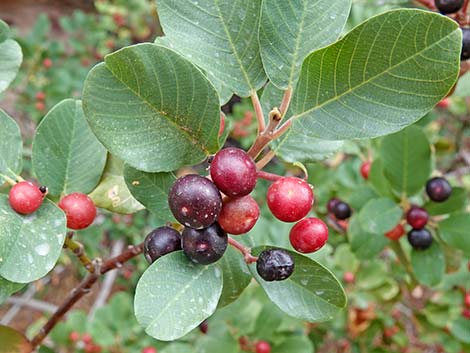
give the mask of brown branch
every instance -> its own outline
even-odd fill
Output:
[[[228,236],[228,243],[233,247],[242,253],[244,257],[246,263],[249,264],[256,262],[258,258],[251,255],[251,249],[247,248],[232,238]]]
[[[275,107],[269,114],[269,122],[267,127],[260,133],[258,135],[255,141],[250,149],[249,149],[248,153],[254,160],[261,152],[274,138],[274,133],[282,118],[280,111]]]
[[[284,95],[279,109],[282,117],[285,115],[289,107],[292,96],[292,89],[290,86],[285,90]]]
[[[256,163],[257,170],[262,170],[275,156],[275,154],[273,150],[271,150],[267,153],[258,161]]]
[[[72,239],[74,232],[69,232],[66,237],[64,244],[64,248],[66,248],[70,250],[74,253],[81,263],[89,273],[94,273],[95,269],[92,260],[88,257],[84,251],[84,245]]]

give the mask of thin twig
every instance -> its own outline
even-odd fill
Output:
[[[37,311],[48,313],[54,313],[58,308],[57,306],[44,301],[31,298],[17,297],[10,297],[6,299],[6,303],[8,304],[12,304],[17,305],[21,308],[22,307],[28,307]]]
[[[275,107],[269,114],[269,121],[268,125],[261,134],[258,135],[255,141],[249,150],[248,153],[254,160],[268,144],[274,139],[274,135],[275,131],[281,120],[281,115],[280,111]]]
[[[256,262],[258,258],[251,255],[251,249],[247,248],[232,238],[228,236],[228,243],[233,247],[242,253],[244,257],[246,263],[249,264]]]
[[[272,150],[271,150],[267,153],[258,161],[256,163],[257,170],[262,170],[275,156],[275,152]]]
[[[18,313],[21,309],[22,305],[18,303],[15,303],[3,317],[0,322],[1,325],[8,325]],[[36,288],[32,285],[30,285],[28,289],[26,291],[20,298],[23,300],[27,301],[32,299],[36,291]]]
[[[95,269],[92,260],[88,257],[84,251],[84,246],[80,243],[72,239],[72,238],[74,234],[73,232],[69,232],[66,237],[64,244],[64,248],[66,248],[72,251],[76,256],[88,272],[93,273],[94,273]]]
[[[265,125],[264,116],[262,108],[257,92],[256,91],[251,94],[251,98],[257,120],[258,126],[258,135],[262,133],[265,129]]]
[[[286,113],[289,107],[291,101],[292,95],[292,88],[289,86],[285,91],[283,97],[280,107],[281,118],[282,117],[283,117]]]

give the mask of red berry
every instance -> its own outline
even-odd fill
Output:
[[[157,353],[157,349],[153,347],[147,346],[149,347],[144,347],[141,352],[142,353]]]
[[[211,164],[210,169],[211,178],[219,190],[229,197],[239,197],[247,195],[255,188],[257,179],[256,172],[256,166],[253,160],[246,152],[241,149],[233,147],[229,147],[221,150],[216,154]]]
[[[76,331],[72,331],[69,335],[69,337],[70,341],[75,342],[79,341],[80,339],[80,334]]]
[[[450,102],[449,98],[445,98],[441,100],[437,105],[437,107],[444,109],[448,108],[450,104]]]
[[[470,308],[470,293],[466,293],[464,299],[464,305],[468,308]]]
[[[328,227],[323,221],[317,218],[307,218],[300,221],[291,228],[290,235],[290,241],[294,249],[302,253],[311,253],[318,250],[324,246],[328,239]]]
[[[255,346],[255,352],[258,353],[270,353],[271,351],[271,346],[268,342],[264,341],[258,341]]]
[[[209,327],[207,320],[204,320],[199,326],[199,330],[202,332],[200,333],[207,334]]]
[[[124,26],[126,24],[126,20],[125,19],[122,15],[118,13],[115,13],[112,15],[114,23],[118,26]]]
[[[423,229],[426,225],[428,221],[429,217],[429,216],[426,210],[422,208],[416,206],[412,206],[407,213],[406,218],[409,225],[414,229]]]
[[[45,100],[46,98],[46,94],[42,91],[38,91],[40,92],[37,92],[35,96],[36,100],[41,101]]]
[[[45,58],[43,61],[43,66],[47,69],[52,67],[53,63],[51,59],[49,58]]]
[[[345,272],[343,276],[344,282],[349,283],[353,283],[355,280],[355,275],[351,272]]]
[[[84,343],[89,345],[93,341],[92,337],[89,333],[85,333],[84,335],[83,333],[82,340]]]
[[[466,308],[462,310],[462,316],[467,319],[470,319],[470,309]]]
[[[360,168],[360,172],[364,179],[368,179],[371,167],[371,162],[369,161],[367,161],[363,163]]]
[[[385,234],[386,237],[392,240],[397,240],[401,238],[405,233],[405,229],[404,228],[401,224],[397,224],[393,229],[386,233]]]
[[[35,103],[35,108],[39,111],[44,111],[46,107],[44,102],[40,101],[39,101]]]
[[[218,222],[222,228],[228,233],[236,235],[245,234],[253,228],[259,218],[260,212],[259,207],[255,200],[249,195],[247,195],[242,197],[233,199],[227,199],[223,201],[222,209],[219,215]]]
[[[28,181],[23,181],[16,184],[10,189],[9,196],[9,202],[13,210],[21,214],[30,214],[36,211],[41,205],[43,201],[44,196],[39,187]]]
[[[304,180],[296,177],[283,177],[272,184],[267,191],[267,204],[273,215],[280,220],[286,222],[295,222],[306,216],[312,208],[314,197],[312,189],[308,183]]]
[[[86,228],[93,223],[96,216],[96,208],[93,202],[87,195],[80,193],[73,193],[68,195],[61,199],[59,203],[59,207],[65,212],[67,219],[67,227],[71,229],[78,230]]]

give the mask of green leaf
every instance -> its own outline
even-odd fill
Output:
[[[468,231],[470,228],[470,215],[467,213],[462,213],[458,214],[455,214],[444,220],[439,223],[439,230],[441,238],[443,241],[452,247],[462,250],[465,254],[470,255],[470,239]]]
[[[189,344],[185,343],[176,342],[174,343],[169,344],[163,348],[161,352],[164,353],[187,353],[192,351],[193,350],[193,346]]]
[[[339,267],[343,271],[356,272],[360,264],[360,263],[351,250],[349,244],[344,243],[337,246],[334,253],[334,259],[335,265]]]
[[[351,0],[297,0],[293,1],[275,0],[264,0],[262,3],[261,20],[259,32],[259,38],[262,59],[267,75],[272,83],[281,89],[285,89],[289,86],[294,86],[298,78],[301,65],[304,59],[310,52],[328,45],[337,40],[342,31],[347,20],[351,5]]]
[[[2,304],[9,296],[18,291],[25,286],[23,283],[17,283],[9,281],[1,277],[0,278],[0,304]]]
[[[470,320],[469,320],[465,318],[461,317],[454,321],[453,321],[450,327],[450,331],[454,337],[455,337],[462,342],[469,344],[470,344],[470,335],[468,334],[470,331]]]
[[[123,162],[113,156],[109,156],[105,168],[102,178],[99,184],[89,196],[91,197],[97,207],[104,208],[116,213],[127,214],[134,213],[145,208],[132,196],[132,195],[126,185],[123,174],[124,172],[124,166]]]
[[[389,242],[388,238],[385,237],[384,233],[371,233],[364,230],[361,224],[360,215],[353,215],[350,219],[348,229],[348,235],[350,239],[351,249],[358,259],[363,259],[363,260],[372,258],[381,252],[384,248]]]
[[[60,255],[66,234],[66,221],[65,214],[53,203],[46,198],[42,205],[35,213],[25,216],[18,214],[10,208],[7,195],[0,195],[0,276],[10,281],[21,283],[27,283],[43,277],[54,267]]]
[[[423,206],[431,216],[442,215],[464,210],[468,202],[468,192],[463,188],[457,187],[453,187],[451,195],[449,199],[444,202],[435,202],[429,201]]]
[[[66,99],[55,106],[44,118],[39,125],[33,142],[32,155],[33,171],[43,185],[47,185],[49,192],[53,195],[68,194],[74,192],[89,193],[99,182],[105,165],[107,152],[91,131],[84,117],[81,101]]]
[[[193,0],[182,1],[166,0],[159,0],[157,4],[158,8],[159,19],[170,46],[197,65],[237,94],[244,97],[261,88],[266,81],[266,77],[261,60],[258,36],[261,6],[261,0],[209,0],[205,1]]]
[[[2,185],[5,181],[2,175],[6,175],[14,179],[16,174],[20,174],[22,167],[22,160],[23,146],[22,139],[19,127],[15,121],[7,115],[4,111],[0,109],[0,127],[1,125],[0,134],[0,185]]]
[[[184,353],[193,352],[204,353],[202,352],[213,353],[217,352],[232,353],[239,353],[239,346],[238,342],[230,331],[230,327],[226,324],[222,324],[212,325],[209,322],[209,329],[208,333],[199,339],[196,343],[196,351],[194,348],[184,351]]]
[[[0,326],[0,343],[1,341],[0,349],[0,353],[30,353],[32,349],[31,344],[23,334],[17,331],[10,327],[6,326]]]
[[[158,340],[169,341],[177,339],[185,335],[214,313],[222,290],[222,281],[220,269],[216,265],[202,266],[191,263],[182,252],[178,251],[162,257],[156,261],[144,272],[137,285],[134,304],[136,318],[141,325],[145,327],[145,332]]]
[[[287,250],[294,259],[295,267],[294,273],[288,278],[282,281],[266,282],[258,275],[255,264],[250,265],[249,267],[252,274],[265,291],[269,298],[283,311],[289,315],[310,322],[323,322],[331,319],[342,309],[346,306],[346,297],[343,289],[340,283],[330,271],[315,261],[302,255]],[[255,255],[259,254],[266,247],[258,247],[252,250]]]
[[[368,180],[376,192],[383,196],[389,197],[393,197],[391,186],[387,179],[385,178],[382,159],[376,158],[372,163],[370,171]]]
[[[384,174],[394,189],[401,194],[412,195],[418,192],[423,188],[431,173],[431,150],[429,142],[425,134],[417,126],[412,126],[404,130],[395,134],[386,137],[382,140],[380,148],[380,155],[383,162]]]
[[[364,261],[361,266],[357,273],[357,278],[356,282],[361,289],[368,290],[376,289],[382,286],[386,283],[387,279],[387,268],[385,263],[381,260],[373,260],[371,261]]]
[[[231,247],[228,247],[223,257],[217,263],[222,271],[223,284],[223,288],[218,305],[219,308],[226,306],[236,300],[250,283],[252,278],[247,266],[242,255],[237,251]]]
[[[379,198],[371,200],[363,207],[359,213],[359,220],[362,229],[369,233],[380,235],[382,235],[391,230],[398,224],[403,214],[403,212],[399,206],[394,201],[387,198]]]
[[[307,57],[303,63],[298,84],[294,93],[293,102],[294,119],[290,135],[285,135],[284,140],[299,133],[331,140],[338,140],[375,137],[389,134],[402,129],[419,119],[447,94],[455,82],[459,71],[459,59],[461,48],[461,32],[457,23],[443,16],[426,11],[401,9],[384,13],[371,18],[354,29],[338,42],[326,48],[314,52]]]
[[[0,18],[0,43],[4,42],[8,37],[10,32],[9,29],[8,25],[3,21]]]
[[[128,165],[124,165],[124,177],[127,186],[132,195],[159,219],[164,222],[173,221],[174,218],[169,208],[168,201],[168,193],[176,178],[175,174],[171,172],[151,173],[144,172],[133,168]]]
[[[4,41],[0,41],[0,93],[4,91],[8,87],[15,77],[18,71],[22,61],[23,57],[21,48],[17,42],[11,39],[7,39]]]
[[[440,283],[445,272],[445,257],[441,247],[435,240],[431,247],[425,250],[418,251],[413,249],[411,252],[411,262],[413,271],[419,282],[427,286],[435,286]]]
[[[202,161],[205,157],[219,149],[218,134],[220,121],[219,100],[217,93],[209,81],[195,66],[172,50],[152,44],[141,44],[122,49],[105,57],[105,64],[100,64],[91,70],[86,80],[83,95],[83,102],[85,114],[90,126],[97,137],[110,152],[133,167],[148,172],[173,171],[185,165],[192,165]]]
[[[272,353],[288,353],[286,352],[293,353],[310,353],[314,352],[314,347],[311,341],[305,336],[291,336],[281,342],[281,343],[274,345]]]
[[[255,327],[254,331],[258,339],[265,340],[269,341],[281,324],[284,317],[285,317],[284,313],[270,302],[267,302],[263,307],[256,320]]]

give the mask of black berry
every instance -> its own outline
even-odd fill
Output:
[[[187,257],[192,261],[196,263],[205,265],[213,263],[219,260],[223,255],[227,247],[228,241],[227,235],[217,222],[210,226],[210,227],[199,230],[188,227],[185,228],[182,234],[182,248]]]
[[[462,28],[462,42],[461,61],[463,61],[468,60],[470,57],[470,28]]]
[[[342,220],[348,219],[351,215],[351,210],[350,206],[346,203],[342,201],[338,201],[334,207],[333,213],[337,219]]]
[[[327,208],[328,212],[333,214],[336,206],[340,200],[337,198],[332,198],[328,201],[327,206]]]
[[[278,281],[287,279],[294,271],[294,261],[291,255],[287,251],[279,249],[269,249],[261,252],[256,263],[257,273],[266,281]]]
[[[464,0],[435,0],[435,5],[438,10],[443,14],[450,14],[458,12],[462,7],[464,2]]]
[[[427,229],[423,228],[424,229],[413,229],[408,233],[407,237],[410,244],[415,250],[424,250],[428,248],[432,245],[433,239],[431,234]]]
[[[144,243],[144,253],[145,257],[149,263],[153,263],[155,260],[164,255],[172,252],[181,249],[181,237],[180,233],[171,227],[164,226],[155,229],[146,236]]]
[[[174,183],[169,193],[168,200],[170,208],[173,214],[178,221],[186,226],[197,229],[208,227],[216,221],[222,208],[222,199],[220,193],[215,185],[208,179],[199,175],[191,174],[180,178]]]
[[[440,177],[436,177],[429,180],[426,185],[426,192],[431,200],[437,202],[441,202],[446,201],[450,197],[452,192],[452,188],[448,181],[444,178]]]

